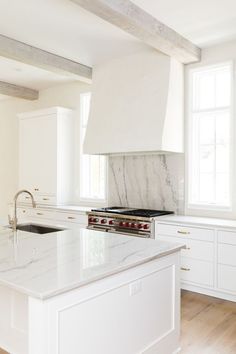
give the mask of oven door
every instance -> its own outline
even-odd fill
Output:
[[[86,227],[88,229],[96,231],[108,232],[118,234],[130,236],[140,237],[145,238],[151,238],[151,237],[150,233],[138,232],[133,231],[123,230],[118,229],[107,226],[101,225],[90,225]]]

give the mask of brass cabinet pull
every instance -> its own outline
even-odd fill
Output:
[[[34,188],[34,191],[39,191],[39,188]]]
[[[40,215],[45,215],[43,213],[37,212],[36,214],[42,216]]]
[[[26,210],[22,210],[23,213],[26,213]]]
[[[181,270],[186,271],[190,271],[190,268],[181,267]]]
[[[48,198],[43,198],[44,202],[45,201],[51,200]]]
[[[187,250],[188,250],[192,249],[189,247],[184,248]]]
[[[25,199],[30,199],[30,197],[29,196],[25,196]]]
[[[189,234],[191,233],[188,231],[184,231],[178,230],[177,233],[186,235]]]
[[[66,218],[72,220],[76,219],[76,217],[69,216]]]

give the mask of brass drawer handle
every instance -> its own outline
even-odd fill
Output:
[[[177,233],[186,235],[189,234],[191,233],[188,231],[184,231],[178,230]]]
[[[184,248],[187,250],[191,250],[191,248],[189,247]]]
[[[190,268],[181,267],[181,270],[186,271],[190,271]]]
[[[43,213],[37,212],[36,214],[40,216],[45,215]]]
[[[76,217],[69,216],[66,218],[72,220],[76,219]]]
[[[39,188],[34,188],[34,191],[39,191]]]
[[[30,197],[29,196],[25,196],[25,199],[30,199]]]
[[[43,198],[44,201],[46,201],[50,200],[50,198]]]

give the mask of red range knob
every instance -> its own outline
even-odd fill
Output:
[[[125,222],[121,222],[120,221],[119,226],[124,227],[125,226]]]
[[[137,226],[137,224],[135,223],[131,223],[131,227],[134,228],[138,227]]]
[[[97,223],[99,220],[98,218],[93,218],[93,222]]]
[[[132,224],[130,222],[126,222],[125,226],[126,224],[126,227],[131,227]]]
[[[145,229],[149,229],[149,225],[147,224],[146,224],[142,227]]]
[[[93,218],[90,217],[89,219],[89,223],[92,222],[93,222]]]
[[[143,228],[143,224],[138,224],[138,228],[141,229]]]
[[[114,221],[112,220],[110,220],[109,223],[109,225],[114,225]]]
[[[102,219],[101,222],[101,224],[106,224],[107,222],[107,220],[106,219]]]

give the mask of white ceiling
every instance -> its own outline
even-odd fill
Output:
[[[87,12],[69,0],[10,0],[0,0],[0,34],[5,35],[43,49],[80,62],[90,66],[123,54],[127,54],[142,49],[145,45],[126,33]],[[202,47],[236,38],[236,0],[132,0],[138,5],[198,45]],[[63,82],[69,82],[68,78],[26,65],[17,63],[13,61],[0,58],[0,80],[22,85],[30,88],[41,89]]]
[[[4,81],[16,84],[22,86],[38,90],[44,89],[49,87],[53,85],[54,86],[58,84],[69,82],[72,80],[67,77],[64,77],[60,75],[37,68],[33,67],[33,66],[22,63],[12,60],[0,57],[0,81]]]
[[[151,0],[131,0],[136,4],[144,9],[152,15],[190,40],[201,47],[209,46],[236,38],[236,0]]]

